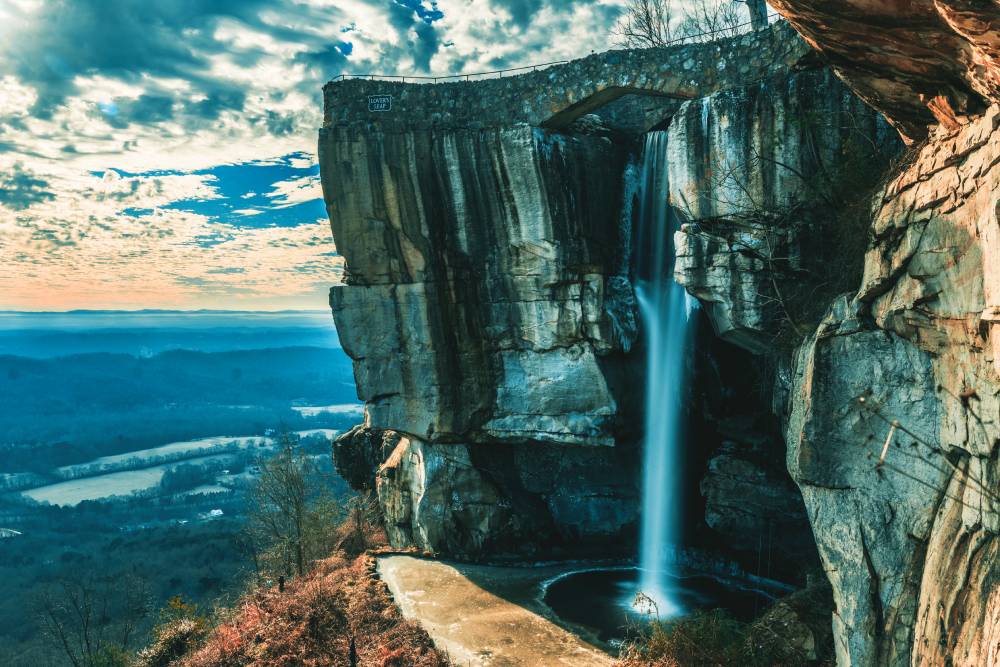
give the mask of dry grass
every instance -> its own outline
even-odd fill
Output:
[[[616,667],[719,667],[738,664],[739,649],[745,635],[745,627],[720,611],[699,612],[671,622],[652,621],[646,631],[624,648]]]
[[[210,633],[197,649],[174,663],[181,667],[228,667],[232,666],[275,667],[316,667],[349,664],[350,640],[354,637],[359,665],[369,667],[445,667],[448,663],[444,655],[437,651],[425,631],[402,618],[386,586],[376,575],[374,558],[366,554],[352,559],[342,554],[318,562],[312,572],[288,584],[282,594],[276,587],[249,592]]]
[[[821,584],[812,588],[796,592],[778,602],[752,623],[740,622],[721,610],[700,611],[675,620],[663,622],[654,619],[630,642],[624,646],[617,667],[833,667],[833,649],[829,618],[832,607],[831,593],[828,585]]]

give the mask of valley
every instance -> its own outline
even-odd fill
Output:
[[[347,363],[338,347],[265,347],[258,349],[198,350],[201,341],[216,349],[230,332],[261,329],[258,343],[272,336],[276,344],[316,339],[319,321],[330,330],[329,319],[208,314],[158,316],[103,313],[53,316],[24,315],[24,330],[17,327],[18,316],[0,314],[0,340],[9,348],[30,349],[35,356],[0,356],[0,423],[5,424],[0,440],[0,576],[11,583],[9,595],[0,604],[0,664],[9,665],[62,664],[64,657],[41,633],[37,611],[47,595],[66,581],[100,581],[109,576],[131,578],[147,592],[150,608],[138,626],[142,634],[156,621],[155,610],[173,595],[208,608],[253,581],[254,559],[246,529],[247,494],[260,475],[260,467],[289,437],[313,462],[333,494],[346,497],[349,489],[334,474],[329,454],[332,441],[360,415]],[[169,349],[144,356],[118,351],[133,331],[145,340],[168,339],[196,349]],[[80,341],[102,351],[61,355]],[[39,322],[59,325],[39,334]],[[169,331],[154,327],[166,319]]]

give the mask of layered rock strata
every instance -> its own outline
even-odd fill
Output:
[[[985,0],[850,0],[839,2],[824,0],[772,0],[772,4],[869,104],[884,113],[903,135],[914,141],[927,137],[929,127],[939,123],[953,129],[979,114],[1000,96],[1000,6]]]
[[[331,290],[331,303],[345,350],[355,361],[359,396],[366,401],[366,427],[399,430],[430,442],[540,442],[609,446],[627,425],[631,383],[623,382],[624,356],[637,337],[634,300],[626,274],[618,214],[625,154],[606,138],[592,135],[553,135],[523,126],[502,130],[391,134],[332,128],[321,137],[320,156],[334,234],[346,262],[346,285]]]
[[[997,353],[1000,342],[1000,234],[997,209],[1000,190],[1000,111],[993,109],[957,131],[939,127],[913,163],[889,184],[877,201],[872,246],[866,256],[863,284],[855,298],[839,300],[819,329],[799,351],[789,393],[787,436],[789,470],[801,488],[835,598],[834,631],[839,665],[1000,665],[1000,364]]]

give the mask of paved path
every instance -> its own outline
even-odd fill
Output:
[[[565,566],[525,568],[465,565],[396,555],[378,558],[378,571],[388,586],[406,618],[416,621],[429,633],[439,648],[447,652],[458,667],[611,667],[614,658],[599,648],[599,642],[573,633],[556,623],[552,614],[539,598],[541,582],[569,569]]]

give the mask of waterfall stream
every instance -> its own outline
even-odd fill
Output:
[[[654,601],[661,618],[684,612],[675,593],[673,572],[674,554],[681,533],[681,476],[684,400],[687,382],[686,357],[689,346],[691,314],[697,303],[673,279],[674,251],[673,235],[679,225],[669,203],[667,132],[651,132],[646,137],[641,162],[637,239],[636,288],[647,345],[647,381],[645,403],[645,431],[640,545],[641,591]]]

